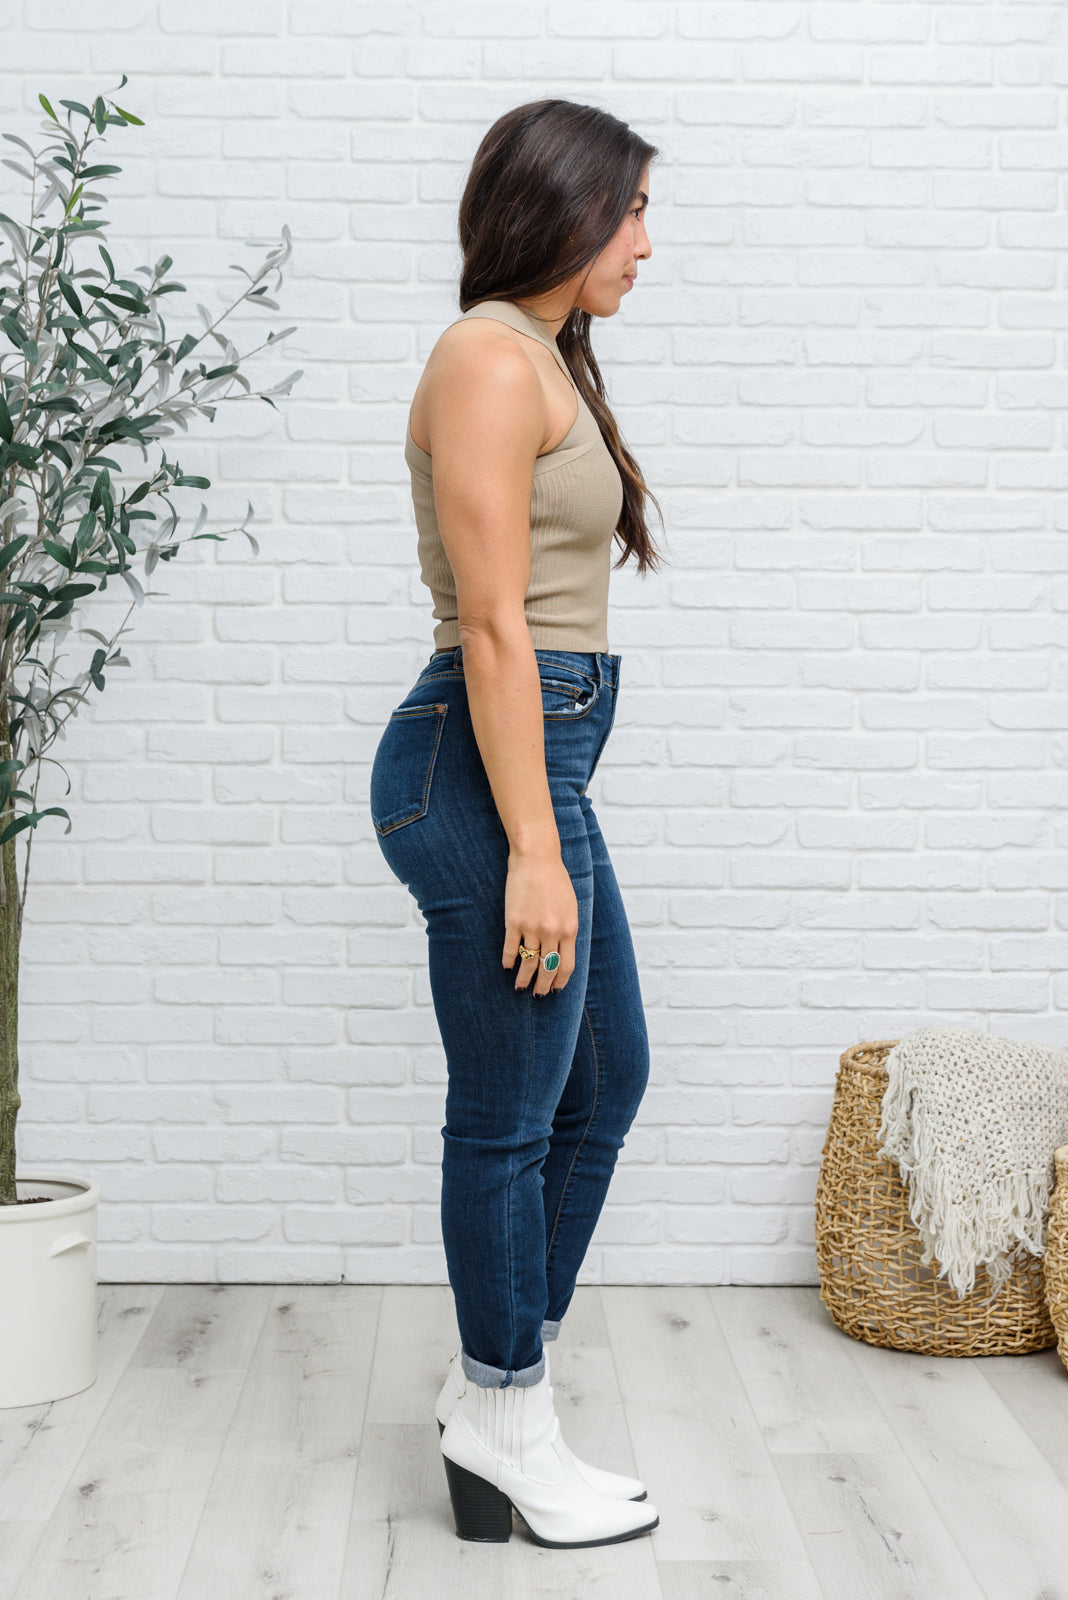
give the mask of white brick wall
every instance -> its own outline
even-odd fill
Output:
[[[5,130],[33,134],[39,89],[55,101],[111,88],[148,126],[112,137],[105,156],[124,165],[110,246],[128,268],[167,250],[194,300],[230,298],[245,238],[295,233],[276,326],[300,324],[261,381],[305,368],[291,401],[232,408],[179,447],[183,466],[212,476],[212,525],[228,526],[253,498],[264,553],[210,546],[164,572],[127,648],[135,666],[72,731],[73,833],[38,836],[25,951],[21,1162],[91,1171],[104,1185],[100,1271],[104,1280],[442,1281],[437,1205],[444,1076],[418,911],[384,866],[365,807],[370,759],[381,724],[432,649],[429,598],[420,586],[402,446],[407,406],[424,359],[455,308],[457,194],[482,132],[504,108],[553,93],[608,106],[662,146],[648,219],[655,254],[618,316],[595,331],[613,403],[667,515],[669,564],[658,579],[614,574],[609,640],[624,659],[620,715],[593,788],[635,933],[652,1040],[653,1078],[587,1263],[585,1281],[813,1283],[812,1196],[840,1050],[934,1021],[1063,1041],[1068,967],[1068,471],[1065,465],[1068,17],[1064,4],[790,0],[356,4],[349,0],[1,1],[0,119]],[[240,347],[260,342],[263,324],[244,319]]]

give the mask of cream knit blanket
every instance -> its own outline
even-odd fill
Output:
[[[1021,1247],[1041,1256],[1055,1172],[1054,1150],[1068,1140],[1068,1050],[956,1028],[932,1025],[903,1037],[887,1056],[888,1083],[883,1099],[879,1154],[898,1163],[909,1192],[910,1214],[926,1246],[921,1263],[940,1262],[939,1278],[946,1277],[960,1299],[973,1290],[976,1267],[986,1264],[993,1298],[1009,1278]]]

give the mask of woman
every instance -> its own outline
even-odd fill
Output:
[[[411,474],[422,578],[434,597],[434,652],[381,734],[370,779],[370,812],[387,864],[414,896],[427,922],[431,991],[448,1067],[441,1206],[443,1238],[461,1342],[436,1408],[458,1536],[505,1542],[518,1509],[537,1543],[559,1547],[601,1545],[647,1533],[659,1522],[640,1482],[579,1463],[560,1436],[543,1344],[557,1337],[621,1147],[648,1080],[648,1044],[635,958],[619,889],[586,789],[616,717],[621,657],[608,653],[607,594],[613,534],[642,571],[657,561],[643,515],[648,491],[611,415],[588,336],[591,316],[613,316],[650,249],[644,221],[653,148],[608,112],[559,99],[518,106],[495,122],[477,150],[460,205],[462,317],[438,338],[413,397],[404,452]]]

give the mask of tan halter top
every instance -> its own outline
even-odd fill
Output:
[[[525,600],[525,615],[534,648],[587,652],[608,651],[607,610],[612,540],[623,506],[623,487],[617,466],[603,439],[596,420],[577,388],[578,417],[562,442],[534,460],[530,509],[530,578]],[[439,532],[434,499],[431,456],[415,444],[408,425],[405,446],[417,531],[421,578],[433,597],[435,649],[460,644],[454,577]],[[574,382],[550,330],[511,300],[487,300],[472,307],[458,321],[482,316],[503,322],[549,348],[574,388]]]

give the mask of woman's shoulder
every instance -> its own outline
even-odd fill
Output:
[[[446,326],[439,335],[431,351],[431,359],[456,355],[462,358],[466,351],[486,351],[515,349],[526,355],[524,345],[530,342],[506,322],[496,317],[480,313],[476,316],[462,316]]]
[[[481,404],[511,412],[515,407],[533,408],[540,422],[544,401],[543,383],[535,364],[523,346],[524,340],[505,324],[489,317],[461,318],[443,329],[433,346],[413,396],[409,418],[409,430],[423,455],[429,454],[418,439],[425,438],[424,407],[433,395],[434,405],[463,406],[477,395]]]

